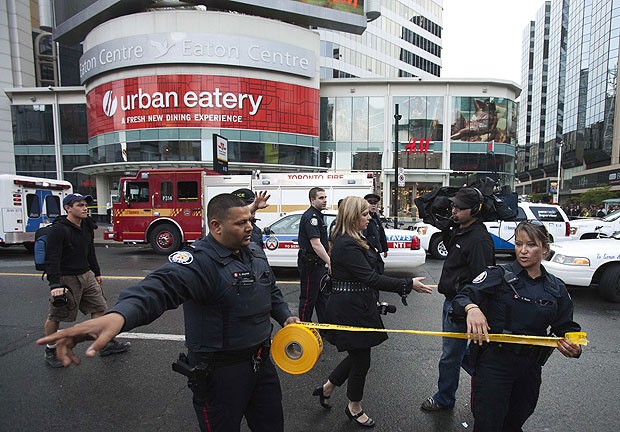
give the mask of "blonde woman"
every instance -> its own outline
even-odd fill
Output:
[[[419,293],[431,293],[432,289],[421,282],[424,278],[395,278],[379,274],[376,269],[379,258],[375,249],[369,246],[361,231],[366,229],[371,218],[367,201],[360,197],[348,196],[340,205],[333,234],[333,247],[331,253],[332,291],[327,304],[327,315],[331,323],[345,325],[375,328],[384,328],[377,306],[377,290],[388,291],[400,294],[409,294],[413,288]],[[357,332],[335,331],[332,338],[339,352],[347,351],[347,355],[333,371],[326,383],[315,388],[313,394],[319,397],[320,404],[327,409],[332,408],[327,401],[335,388],[341,386],[347,381],[347,394],[349,402],[345,409],[346,415],[362,427],[374,427],[375,421],[363,412],[361,403],[363,395],[366,375],[369,369],[371,348],[380,344],[388,338],[385,332]]]

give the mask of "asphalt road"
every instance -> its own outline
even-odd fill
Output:
[[[3,306],[0,320],[0,431],[198,431],[184,378],[171,371],[170,364],[184,348],[180,340],[130,339],[133,347],[129,353],[102,358],[86,359],[81,366],[58,370],[47,367],[43,358],[43,348],[35,345],[35,340],[41,336],[48,305],[48,288],[34,269],[32,257],[19,248],[0,249],[0,289]],[[575,318],[588,333],[590,342],[581,359],[567,359],[556,352],[544,368],[542,389],[537,411],[524,426],[526,431],[617,431],[620,424],[620,389],[618,321],[620,317],[620,304],[605,303],[593,290],[572,291],[576,309]],[[435,391],[441,344],[439,338],[396,334],[373,351],[372,366],[368,377],[363,405],[368,414],[377,421],[376,431],[468,431],[473,424],[469,403],[469,377],[462,372],[456,407],[450,411],[430,414],[419,410],[420,403]],[[325,412],[311,395],[312,389],[323,382],[342,356],[333,346],[327,344],[316,366],[307,374],[295,376],[280,371],[287,432],[349,431],[360,430],[345,417],[346,389],[338,389],[332,398],[333,409]],[[105,278],[104,289],[110,303],[114,303],[120,291],[164,262],[166,258],[152,254],[150,249],[136,246],[110,247],[101,244],[97,251]],[[411,294],[408,308],[401,305],[396,295],[385,293],[382,298],[397,305],[398,311],[384,318],[386,328],[440,330],[442,295]],[[183,335],[182,311],[168,311],[152,324],[133,330],[138,333]],[[299,287],[295,271],[276,271],[281,288],[292,309],[296,308]],[[426,275],[429,283],[436,284],[443,263],[429,258],[425,266],[417,269],[416,275]],[[77,350],[84,353],[85,345]]]

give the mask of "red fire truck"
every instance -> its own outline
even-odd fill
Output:
[[[363,196],[374,191],[374,177],[372,173],[260,173],[256,175],[222,175],[210,170],[195,168],[143,169],[134,177],[121,178],[119,184],[119,202],[113,204],[112,230],[103,234],[105,238],[127,243],[150,243],[155,252],[166,255],[178,249],[185,243],[192,242],[205,235],[207,230],[206,209],[209,199],[221,193],[229,193],[240,188],[247,188],[257,191],[265,190],[270,194],[269,207],[257,213],[258,225],[262,227],[267,226],[282,215],[291,211],[306,209],[309,205],[308,190],[316,186],[325,188],[328,196],[328,207],[335,208],[338,200],[349,195]]]

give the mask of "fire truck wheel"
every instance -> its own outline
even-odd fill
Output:
[[[181,248],[181,236],[179,230],[174,225],[168,224],[163,224],[154,228],[150,236],[150,242],[151,246],[156,253],[162,255],[167,255]]]

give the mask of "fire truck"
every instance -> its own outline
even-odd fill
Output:
[[[33,250],[35,233],[39,228],[49,224],[57,217],[64,213],[62,205],[62,201],[67,195],[72,193],[72,184],[66,181],[7,174],[0,174],[0,246],[23,245],[29,250]]]
[[[237,189],[246,188],[256,191],[266,191],[270,194],[269,207],[256,213],[257,224],[262,227],[266,226],[288,212],[305,209],[309,206],[308,190],[316,186],[325,188],[328,198],[328,207],[335,208],[338,200],[350,195],[363,196],[374,191],[374,175],[370,173],[258,173],[251,175],[224,175],[202,168],[182,168],[166,169],[141,169],[135,177],[122,177],[119,182],[119,201],[113,204],[111,231],[104,233],[104,238],[126,243],[149,243],[157,254],[168,254],[179,249],[183,244],[195,241],[206,234],[208,227],[206,216],[207,204],[212,197],[222,193],[230,193]]]

